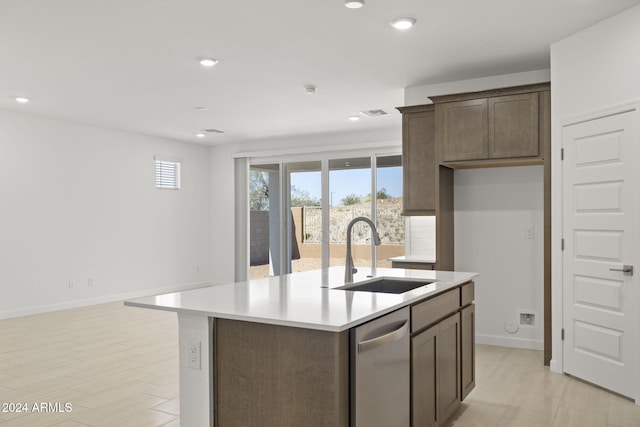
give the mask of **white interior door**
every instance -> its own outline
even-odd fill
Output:
[[[634,339],[636,326],[633,321],[637,307],[637,274],[621,271],[627,266],[635,267],[637,240],[634,215],[635,180],[633,174],[633,162],[635,146],[638,142],[635,110],[563,127],[562,144],[564,150],[563,173],[563,230],[565,247],[563,252],[564,344],[564,372],[629,397],[634,395]]]

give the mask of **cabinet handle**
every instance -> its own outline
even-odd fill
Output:
[[[388,333],[368,340],[362,341],[358,343],[358,352],[361,353],[375,348],[398,340],[404,336],[408,332],[409,326],[409,320],[403,322],[403,324],[393,331]]]

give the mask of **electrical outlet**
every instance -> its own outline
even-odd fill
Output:
[[[190,340],[188,344],[187,353],[187,366],[192,369],[201,370],[201,341],[197,340]]]
[[[94,285],[94,280],[92,278],[88,278],[88,284],[87,282],[88,287],[93,287]]]
[[[73,280],[69,280],[68,284],[68,288],[70,289],[74,289],[75,287],[75,281]]]
[[[519,315],[519,321],[520,325],[529,326],[535,326],[535,315],[534,313],[526,312],[520,312]]]

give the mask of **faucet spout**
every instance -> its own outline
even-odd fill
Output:
[[[353,274],[357,272],[353,262],[352,253],[351,235],[354,224],[361,221],[366,222],[370,226],[374,243],[376,246],[381,244],[381,241],[375,225],[369,218],[363,217],[357,217],[350,221],[347,227],[347,240],[346,249],[345,272],[345,283],[349,283],[353,282]]]

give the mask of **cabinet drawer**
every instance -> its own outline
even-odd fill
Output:
[[[474,282],[469,282],[461,287],[461,301],[460,306],[465,306],[473,302],[475,298],[474,289]]]
[[[423,302],[417,304],[411,307],[411,329],[413,333],[435,322],[451,313],[456,311],[460,306],[460,288],[456,288],[443,294]]]

